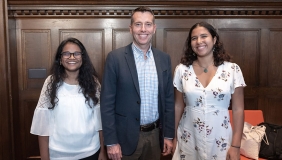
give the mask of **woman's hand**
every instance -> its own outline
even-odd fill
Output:
[[[106,152],[106,148],[103,146],[102,145],[100,151],[99,155],[98,160],[108,160]],[[105,148],[102,148],[103,147]]]
[[[240,160],[240,148],[236,148],[231,146],[230,147],[227,153],[226,160]]]
[[[173,156],[176,149],[177,142],[177,138],[175,137],[173,140],[173,146],[172,150],[172,154]]]

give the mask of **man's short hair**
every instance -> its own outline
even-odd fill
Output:
[[[133,15],[137,12],[143,12],[141,13],[147,12],[151,13],[153,16],[153,23],[155,23],[155,19],[153,11],[148,7],[145,6],[141,6],[137,8],[132,11],[131,18],[131,24],[132,24],[134,20],[133,19]]]

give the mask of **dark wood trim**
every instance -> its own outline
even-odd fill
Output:
[[[83,4],[84,5],[172,5],[177,4],[191,6],[224,6],[228,5],[239,6],[266,6],[276,4],[281,4],[281,0],[219,0],[221,1],[215,0],[181,0],[183,1],[175,0],[153,0],[155,1],[149,0],[126,0],[122,1],[118,0],[83,0],[79,1],[75,0],[56,0],[58,1],[52,0],[8,0],[8,5],[79,5]]]
[[[150,7],[154,11],[156,18],[205,18],[261,18],[265,17],[270,18],[282,18],[282,2],[218,2],[174,2],[172,5],[172,2],[146,2],[146,5]],[[99,2],[79,1],[72,2],[58,1],[58,3],[46,4],[52,1],[38,1],[31,3],[31,1],[26,1],[24,2],[14,3],[10,2],[8,12],[10,18],[37,18],[41,17],[48,18],[73,18],[77,17],[82,18],[109,18],[113,17],[118,18],[128,18],[133,9],[144,3],[138,2],[120,2],[117,4],[108,5],[109,2]]]
[[[9,49],[8,44],[9,46],[8,35],[8,27],[7,4],[7,0],[2,0],[0,3],[0,58],[0,85],[0,114],[1,112],[0,121],[0,155],[0,159],[7,160],[13,159],[14,154],[13,145],[13,128],[12,130],[13,124],[12,118],[11,95],[10,67],[9,64],[10,59],[9,54]]]

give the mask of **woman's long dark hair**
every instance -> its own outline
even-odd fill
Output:
[[[52,74],[50,81],[47,86],[47,89],[45,93],[50,99],[52,106],[48,108],[50,109],[54,109],[59,100],[57,96],[57,93],[58,89],[62,84],[67,75],[63,66],[64,65],[60,65],[61,58],[61,54],[64,47],[67,43],[71,43],[75,44],[80,48],[82,55],[82,64],[80,68],[79,69],[79,74],[77,78],[83,94],[85,98],[85,103],[86,101],[91,108],[90,99],[92,99],[94,105],[98,103],[99,99],[97,92],[99,92],[100,88],[97,74],[92,63],[84,46],[78,39],[74,38],[68,38],[60,43],[56,53],[55,60],[51,68],[51,76]]]
[[[222,42],[220,42],[220,39],[218,34],[213,26],[206,22],[199,22],[192,26],[189,32],[189,34],[186,40],[185,45],[184,54],[182,58],[181,59],[181,63],[187,66],[192,65],[193,63],[193,61],[197,60],[197,56],[192,49],[191,42],[191,35],[193,30],[198,27],[203,27],[207,29],[210,34],[211,34],[212,38],[216,37],[216,43],[214,44],[213,53],[214,61],[214,65],[217,67],[222,64],[223,64],[224,61],[230,61],[230,55],[226,53]]]

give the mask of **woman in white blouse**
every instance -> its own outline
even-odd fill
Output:
[[[99,100],[100,94],[100,85],[97,76],[97,74],[92,64],[85,48],[81,42],[74,38],[68,38],[59,45],[51,71],[51,75],[46,79],[37,105],[35,110],[30,133],[38,135],[41,159],[46,160],[52,159],[57,160],[75,160],[79,159],[90,160],[102,160],[107,158],[104,150],[100,114],[100,104]]]

